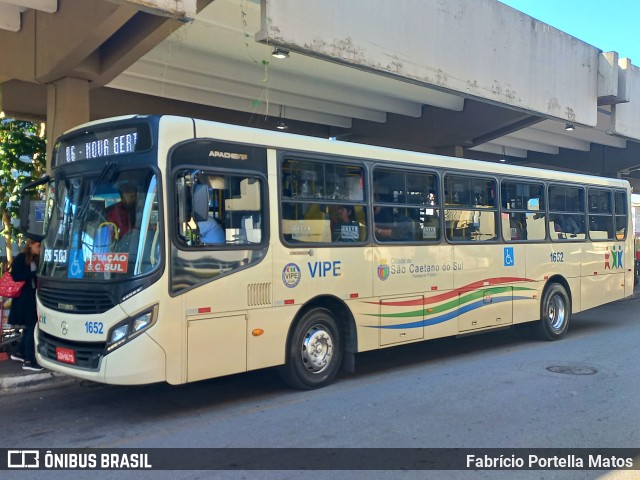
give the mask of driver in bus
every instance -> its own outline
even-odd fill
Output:
[[[135,226],[137,191],[134,185],[128,182],[123,182],[119,187],[121,200],[107,209],[107,220],[113,223],[117,228],[117,238],[120,239]]]
[[[225,243],[225,232],[215,218],[210,213],[206,220],[198,223],[197,222],[200,234],[200,239],[203,244],[216,244]]]

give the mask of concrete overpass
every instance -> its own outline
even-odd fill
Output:
[[[495,0],[403,0],[389,1],[353,0],[268,0],[0,0],[0,76],[2,109],[8,117],[46,119],[50,138],[83,121],[127,113],[175,113],[270,129],[285,125],[292,132],[491,161],[501,161],[628,178],[640,190],[640,71],[627,59],[622,59],[534,19]],[[286,58],[273,58],[275,48],[287,51]]]

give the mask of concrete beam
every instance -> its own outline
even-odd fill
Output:
[[[54,82],[50,83],[47,87],[47,170],[49,170],[51,165],[51,155],[55,140],[60,135],[65,131],[73,127],[90,120],[89,93],[89,82],[82,79],[68,78],[64,78]]]
[[[72,74],[74,69],[94,53],[116,32],[137,14],[137,10],[131,6],[114,4],[109,2],[89,2],[74,0],[61,3],[60,10],[54,17],[38,19],[36,45],[36,80],[42,83],[48,83]],[[95,62],[98,67],[101,62]],[[99,71],[93,72],[96,76]]]
[[[442,2],[415,0],[399,0],[392,2],[376,2],[374,9],[370,0],[323,0],[282,0],[266,2],[262,0],[262,30],[256,35],[258,40],[299,52],[438,89],[508,106],[546,117],[592,126],[597,122],[596,110],[600,51],[595,47],[494,0],[449,0]],[[390,29],[389,25],[402,27]]]
[[[0,85],[1,95],[0,111],[4,111],[7,117],[25,120],[41,122],[46,121],[46,116],[47,94],[45,85],[16,80],[11,80]]]
[[[237,78],[233,79],[221,78],[215,75],[197,71],[192,68],[178,68],[174,65],[163,65],[145,60],[140,60],[117,79],[112,85],[126,85],[128,78],[135,77],[149,83],[149,91],[154,90],[158,84],[164,85],[171,84],[233,96],[239,96],[246,99],[248,105],[266,96],[264,86],[252,85]],[[269,88],[268,96],[271,103],[292,106],[294,105],[303,109],[310,110],[342,116],[363,119],[378,122],[386,122],[386,113],[372,109],[348,105],[307,95],[299,94],[281,90],[276,86]],[[238,85],[244,85],[240,93],[238,90]]]
[[[618,73],[619,69],[618,64],[618,52],[607,52],[600,55],[598,69],[598,105],[606,105],[618,103]]]
[[[630,64],[629,59],[620,59],[620,65],[623,72],[623,82],[622,88],[628,89],[628,94],[631,100],[629,103],[618,104],[611,107],[612,116],[612,133],[628,138],[635,139],[640,139],[640,68]]]
[[[130,4],[139,10],[148,12],[157,15],[165,16],[183,21],[191,21],[195,16],[198,10],[199,4],[199,0],[111,0],[122,4]]]
[[[23,11],[27,9],[32,9],[42,11],[48,13],[56,13],[58,0],[2,0],[2,3],[9,4],[20,7]]]
[[[555,154],[559,153],[559,148],[545,143],[519,139],[508,135],[490,143],[495,143],[516,149],[533,151],[551,154]]]
[[[100,65],[99,73],[93,77],[92,81],[94,85],[102,86],[108,83],[150,51],[182,25],[180,21],[139,12],[127,23],[127,28],[119,30],[103,43],[99,49]]]
[[[570,137],[567,135],[562,135],[536,130],[535,127],[531,127],[517,132],[513,132],[510,136],[517,139],[551,145],[564,148],[576,150],[587,151],[590,149],[590,142]]]
[[[254,102],[235,96],[230,96],[170,83],[150,83],[143,79],[125,75],[122,75],[108,85],[114,88],[122,88],[121,81],[126,85],[126,90],[141,93],[198,103],[263,116],[278,117],[279,105],[269,105],[267,101]],[[290,119],[345,128],[351,127],[351,119],[337,115],[327,114],[291,107],[286,107],[286,119]]]
[[[416,117],[421,116],[421,104],[414,102],[395,98],[367,90],[367,85],[350,86],[338,83],[321,82],[312,76],[301,72],[290,73],[279,69],[275,64],[269,67],[269,88],[274,90],[347,105],[355,107]],[[166,73],[154,78],[155,82],[161,85],[165,76],[173,70],[191,72],[198,74],[236,82],[241,78],[244,83],[258,86],[264,92],[264,70],[248,63],[221,57],[213,59],[204,52],[192,51],[184,52],[180,55],[170,55],[170,51],[179,49],[179,45],[172,45],[172,42],[166,42],[146,55],[142,63],[155,65],[156,69]],[[123,74],[139,74],[142,69],[137,64]],[[120,87],[126,88],[125,84]]]
[[[0,4],[0,29],[5,30],[12,32],[16,32],[20,31],[21,25],[21,15],[22,9],[14,5],[8,5]]]
[[[501,145],[491,142],[473,147],[467,150],[489,153],[506,157],[510,157],[527,158],[527,150]]]
[[[194,16],[198,9],[207,5],[213,0],[63,0],[58,3],[50,0],[15,0],[19,3],[31,2],[41,6],[44,11],[56,10],[54,15],[28,9],[23,13],[20,31],[16,33],[0,30],[0,82],[13,79],[49,83],[68,76],[92,81],[94,86],[107,83],[149,51]],[[5,17],[4,12],[0,10],[0,23]],[[0,8],[11,7],[3,2]]]

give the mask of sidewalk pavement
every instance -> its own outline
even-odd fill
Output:
[[[3,352],[0,355],[0,395],[52,388],[72,384],[79,380],[60,373],[50,371],[46,369],[40,372],[35,372],[22,369],[22,363],[17,361],[10,360],[8,355]]]

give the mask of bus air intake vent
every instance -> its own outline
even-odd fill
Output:
[[[116,306],[106,291],[93,291],[84,289],[72,288],[52,288],[43,286],[38,291],[38,296],[43,305],[54,310],[78,314],[91,314],[102,313]]]
[[[248,306],[271,305],[271,283],[259,283],[257,284],[252,284],[248,285],[247,289],[248,299]]]

